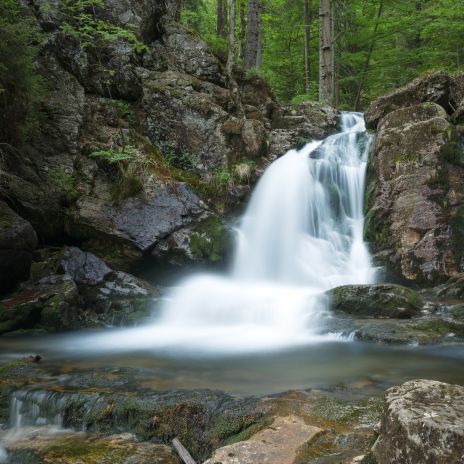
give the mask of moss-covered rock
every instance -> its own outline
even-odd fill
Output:
[[[390,318],[410,318],[419,314],[423,306],[423,301],[419,294],[408,288],[399,285],[389,284],[375,284],[371,285],[349,285],[338,287],[327,292],[330,299],[333,310],[359,317]]]

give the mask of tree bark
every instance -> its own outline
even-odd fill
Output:
[[[216,9],[216,31],[218,37],[226,37],[227,11],[227,0],[217,0]]]
[[[333,15],[332,0],[320,0],[319,17],[320,15],[320,36],[319,53],[320,57],[319,70],[319,97],[320,101],[326,101],[330,104],[333,104],[334,100],[334,75],[333,30]]]
[[[260,12],[261,6],[259,0],[248,0],[248,9],[246,42],[244,64],[245,69],[249,69],[258,66],[259,51],[260,43]]]
[[[240,29],[239,33],[238,48],[238,56],[240,60],[244,60],[244,55],[246,44],[245,45],[246,33],[246,21],[245,8],[246,0],[238,0],[239,2]]]
[[[235,0],[229,0],[229,42],[228,55],[226,67],[229,72],[231,72],[234,64],[235,50]]]
[[[311,70],[310,65],[310,27],[311,23],[310,6],[310,0],[304,0],[304,85],[306,95],[310,92],[310,74]]]

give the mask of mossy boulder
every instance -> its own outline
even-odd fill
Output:
[[[332,309],[337,312],[341,312],[357,317],[380,318],[395,318],[404,319],[413,317],[419,315],[423,305],[423,300],[416,292],[410,289],[399,285],[391,284],[375,284],[371,285],[349,285],[338,287],[326,292],[330,299]]]

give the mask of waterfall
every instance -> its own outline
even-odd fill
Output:
[[[327,300],[323,292],[338,285],[372,283],[375,277],[368,250],[363,241],[363,200],[366,168],[371,138],[366,131],[362,113],[342,113],[341,118],[341,131],[322,141],[311,141],[300,150],[291,150],[269,166],[258,183],[238,229],[238,241],[233,268],[229,276],[199,275],[188,278],[170,293],[157,322],[151,326],[95,336],[88,345],[95,349],[125,350],[152,347],[156,349],[181,350],[188,353],[197,351],[224,352],[241,352],[277,349],[298,344],[330,339],[329,335],[323,333],[324,322],[328,316]]]

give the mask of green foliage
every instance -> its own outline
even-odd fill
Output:
[[[189,153],[186,149],[176,150],[172,146],[167,146],[163,148],[163,153],[164,159],[172,166],[184,170],[194,172],[197,168],[197,160],[196,156]]]
[[[135,125],[136,121],[135,115],[128,103],[120,100],[115,100],[114,98],[111,102],[111,103],[116,110],[120,118],[128,122],[129,125],[131,126]]]
[[[40,41],[41,37],[34,18],[29,15],[26,9],[22,7],[19,0],[1,0],[0,5],[0,140],[15,144],[29,137],[37,123],[39,114],[38,110],[40,102],[45,94],[45,88],[42,78],[34,71],[34,62],[38,52],[36,44]]]
[[[90,156],[95,158],[99,158],[106,161],[111,164],[122,163],[120,162],[128,161],[140,163],[145,161],[138,148],[131,145],[127,145],[123,147],[114,148],[92,152]]]
[[[124,40],[130,43],[135,51],[140,53],[146,51],[147,47],[139,41],[133,31],[115,25],[99,16],[105,5],[103,0],[63,0],[61,3],[61,13],[65,19],[61,27],[62,32],[69,36],[73,37],[80,41],[83,47],[95,47],[120,40]]]
[[[57,167],[49,170],[47,174],[49,178],[58,190],[65,192],[68,196],[70,200],[72,200],[77,197],[77,192],[75,188],[75,180],[72,174],[65,169],[61,167]]]

